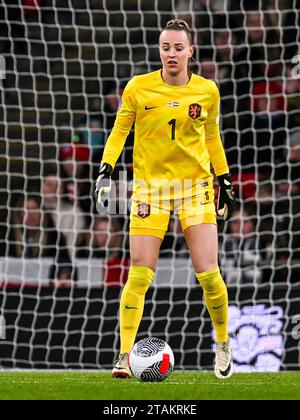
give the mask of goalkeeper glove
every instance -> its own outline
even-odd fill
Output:
[[[105,206],[106,208],[107,206],[105,196],[110,192],[111,188],[111,177],[113,170],[112,166],[106,163],[101,163],[99,171],[99,175],[96,181],[95,194],[97,199],[96,203],[96,207],[98,212],[101,213]]]
[[[234,209],[235,201],[235,196],[232,185],[231,176],[230,173],[218,176],[218,180],[220,188],[219,192],[217,208],[217,212],[219,216],[223,216],[224,220],[225,221],[229,220],[231,216]]]

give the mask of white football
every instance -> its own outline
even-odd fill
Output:
[[[140,381],[145,382],[160,382],[166,379],[174,369],[174,355],[170,346],[162,339],[152,337],[141,340],[136,343],[129,354],[129,366],[134,377]]]

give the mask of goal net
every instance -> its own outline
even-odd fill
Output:
[[[124,86],[132,76],[161,68],[157,45],[159,33],[170,18],[183,18],[190,24],[196,49],[190,66],[194,72],[217,82],[221,95],[221,128],[223,141],[234,182],[238,205],[231,221],[225,224],[219,219],[220,267],[228,287],[230,304],[229,328],[236,371],[273,371],[299,369],[300,241],[300,99],[299,0],[240,1],[200,0],[2,0],[0,9],[0,288],[0,368],[110,368],[119,351],[118,305],[122,286],[127,278],[129,266],[128,233],[129,223],[128,206],[132,177],[133,131],[129,136],[114,173],[114,192],[109,213],[98,216],[94,201],[94,185],[106,138],[110,134]],[[176,215],[172,215],[167,233],[162,245],[156,276],[146,296],[145,310],[137,339],[153,336],[165,339],[174,350],[176,369],[212,369],[214,357],[214,335]]]

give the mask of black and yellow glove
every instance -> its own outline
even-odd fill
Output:
[[[224,220],[225,221],[229,220],[231,216],[234,209],[235,203],[235,196],[232,185],[231,176],[230,173],[218,176],[218,180],[220,188],[219,191],[217,208],[217,212],[219,216],[223,216]]]
[[[106,163],[101,163],[99,171],[99,175],[96,181],[95,191],[96,199],[97,199],[96,204],[96,208],[98,212],[98,213],[102,213],[103,209],[108,206],[104,205],[107,204],[107,194],[110,192],[111,188],[111,177],[113,170],[112,166]]]

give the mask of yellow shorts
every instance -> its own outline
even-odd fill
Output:
[[[191,226],[205,223],[216,224],[216,213],[214,201],[214,192],[212,188],[211,190],[202,196],[195,196],[181,200],[163,201],[159,207],[153,206],[149,203],[133,199],[132,200],[130,219],[130,235],[146,235],[155,236],[163,239],[168,228],[171,210],[178,214],[179,219],[183,231]]]

